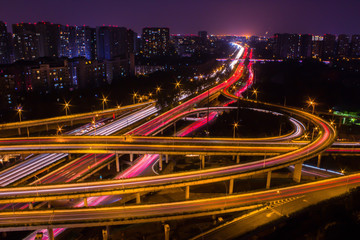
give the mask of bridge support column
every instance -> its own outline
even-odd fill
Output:
[[[119,158],[118,153],[114,154],[116,155],[116,161],[115,159],[116,163],[116,171],[119,172],[120,170]]]
[[[234,183],[234,179],[232,179],[234,178],[230,179],[229,186],[229,194],[233,194]]]
[[[19,126],[18,130],[18,134],[20,137],[21,133],[21,128]]]
[[[295,167],[293,175],[293,179],[294,181],[299,183],[301,179],[302,163],[303,162],[295,164]]]
[[[73,121],[72,119],[70,123],[71,127],[73,126]]]
[[[162,165],[162,158],[163,158],[162,154],[159,154],[159,171],[162,171],[163,166]]]
[[[169,240],[170,238],[170,228],[169,224],[164,224],[164,230],[165,240]]]
[[[106,226],[106,229],[102,229],[103,240],[108,240],[109,238],[109,226]]]
[[[84,206],[87,207],[88,207],[88,204],[86,196],[84,199]]]
[[[27,136],[29,137],[30,134],[29,127],[27,127]]]
[[[50,240],[54,240],[54,236],[53,229],[51,228],[47,228],[48,233],[48,237]]]
[[[33,203],[29,203],[29,209],[33,209]]]
[[[318,155],[317,167],[319,168],[321,163],[321,154]]]
[[[190,186],[186,186],[185,191],[185,198],[186,200],[189,199],[190,191]]]
[[[266,189],[268,189],[270,188],[271,179],[271,175],[272,173],[270,170],[267,174],[267,175]]]
[[[236,164],[239,164],[240,162],[240,155],[237,155],[236,158]]]
[[[136,193],[136,204],[140,204],[141,202],[141,197],[140,193]]]
[[[112,169],[110,168],[110,164],[109,162],[107,166],[108,170]]]
[[[200,168],[203,169],[205,168],[205,156],[204,155],[200,155],[200,165],[201,163]]]
[[[68,153],[68,159],[71,159],[71,155],[72,154]]]
[[[48,208],[51,208],[51,203],[50,200],[47,204]]]
[[[130,162],[134,161],[133,160],[133,153],[130,153]]]
[[[46,124],[46,130],[48,133],[49,129],[48,124]]]
[[[165,155],[166,163],[167,165],[168,163],[168,154]]]

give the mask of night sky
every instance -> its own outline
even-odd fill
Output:
[[[270,0],[146,0],[61,0],[1,0],[0,5],[0,20],[10,24],[20,22],[29,22],[48,21],[61,24],[98,26],[103,25],[113,25],[124,26],[140,33],[142,28],[148,26],[162,26],[169,27],[172,34],[178,33],[183,34],[195,34],[200,30],[206,30],[211,34],[260,35],[264,35],[267,31],[270,35],[276,32],[323,34],[328,33],[339,34],[344,33],[349,34],[360,33],[360,0],[354,0]]]

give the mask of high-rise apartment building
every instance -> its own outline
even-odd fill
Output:
[[[169,47],[170,33],[169,28],[157,28],[153,27],[155,28],[143,28],[142,38],[143,40],[142,51],[142,55],[147,58],[157,56],[163,56],[167,55],[169,51]]]
[[[300,45],[300,40],[299,35],[295,34],[290,34],[284,33],[286,34],[275,34],[274,37],[274,41],[273,48],[275,57],[280,58],[290,58],[294,59],[299,57]]]
[[[39,35],[36,31],[36,24],[26,23],[17,23],[19,24],[14,24],[12,25],[14,37],[14,42],[13,40],[14,48],[15,60],[33,60],[39,57],[40,56],[39,41]]]
[[[76,35],[75,31],[75,27],[67,25],[65,26],[61,26],[60,29],[59,39],[60,41],[60,48],[59,55],[60,57],[64,57],[73,58],[75,55],[75,50],[76,52],[75,45],[75,35]]]
[[[353,35],[351,39],[351,49],[350,51],[351,57],[356,57],[356,58],[360,57],[360,35]]]
[[[10,53],[9,38],[7,30],[7,25],[3,22],[0,21],[0,64],[6,64],[10,63]]]
[[[300,37],[300,57],[303,58],[311,58],[312,54],[312,35],[308,34],[302,34]]]
[[[322,58],[327,59],[329,59],[335,57],[336,41],[336,36],[331,34],[325,34],[323,40]]]
[[[128,30],[123,27],[103,26],[97,28],[97,49],[98,59],[101,60],[107,59],[108,60],[118,57],[127,58],[129,49],[128,42]]]
[[[344,34],[340,34],[338,37],[337,46],[337,57],[342,58],[348,57],[350,52],[350,37],[348,35]]]
[[[96,59],[97,57],[97,53],[96,49],[97,47],[96,34],[96,30],[95,28],[91,28],[87,26],[75,26],[75,36],[74,49],[72,57],[84,57],[88,59]]]
[[[61,25],[51,23],[47,22],[38,22],[35,26],[36,32],[38,36],[39,42],[39,56],[42,57],[59,57],[60,45],[60,33]]]

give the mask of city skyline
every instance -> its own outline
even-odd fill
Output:
[[[47,21],[64,25],[68,24],[81,26],[85,24],[92,27],[106,25],[117,25],[133,29],[136,33],[140,33],[143,27],[169,27],[172,34],[195,34],[200,30],[207,30],[210,34],[225,35],[271,35],[278,32],[283,33],[305,33],[320,35],[327,33],[336,34],[355,34],[359,32],[356,26],[352,23],[360,20],[356,10],[360,7],[360,3],[354,0],[349,1],[348,4],[341,4],[335,1],[301,1],[303,2],[277,0],[269,2],[254,1],[250,2],[229,0],[222,2],[215,0],[191,2],[187,0],[174,3],[162,0],[150,3],[142,0],[124,3],[111,0],[102,1],[100,5],[94,1],[81,1],[74,2],[67,0],[55,3],[41,0],[31,1],[17,0],[7,2],[0,10],[1,20],[7,22],[9,32],[13,23],[23,22],[32,22]]]

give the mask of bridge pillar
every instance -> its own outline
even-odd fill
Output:
[[[72,154],[68,153],[68,159],[71,159],[71,155]]]
[[[27,127],[27,136],[29,137],[30,134],[29,127]]]
[[[165,240],[169,240],[170,238],[170,228],[169,224],[164,224],[164,230]]]
[[[49,209],[50,207],[51,209],[51,202],[49,201],[47,205]]]
[[[33,209],[33,203],[29,203],[29,209]]]
[[[72,119],[70,123],[71,127],[73,126],[73,121]]]
[[[106,226],[106,229],[102,229],[103,240],[108,240],[109,238],[108,234],[109,236],[109,226]]]
[[[186,200],[189,199],[190,191],[190,186],[186,186],[185,193],[185,198]]]
[[[21,128],[19,126],[18,130],[18,134],[20,137],[21,133]]]
[[[111,169],[110,164],[109,162],[107,165],[107,169],[110,170]]]
[[[120,170],[119,158],[118,153],[114,154],[116,155],[116,171],[119,172]]]
[[[48,124],[46,124],[46,130],[48,133],[49,129]]]
[[[85,197],[84,200],[84,206],[87,207],[88,207],[87,197]]]
[[[319,168],[320,167],[321,159],[321,154],[318,155],[317,167]]]
[[[53,229],[51,228],[47,228],[48,233],[48,237],[50,240],[54,240],[54,236]]]
[[[205,168],[205,156],[204,155],[200,155],[200,165],[201,163],[200,168],[203,169]]]
[[[236,164],[239,164],[240,162],[240,155],[237,155],[236,158]]]
[[[230,179],[229,186],[229,194],[233,194],[234,183],[234,179],[232,179],[234,178]]]
[[[266,189],[268,189],[270,188],[271,179],[271,175],[272,173],[270,170],[267,174],[267,175]]]
[[[159,169],[161,172],[163,167],[162,164],[162,158],[163,158],[162,154],[159,154]]]
[[[301,179],[302,163],[302,162],[295,164],[295,167],[293,175],[293,179],[294,181],[299,183]]]
[[[168,154],[165,155],[166,160],[166,164],[168,164]]]
[[[136,204],[140,204],[141,202],[141,197],[140,193],[136,193]]]
[[[133,153],[130,153],[130,162],[134,161],[133,160]]]

